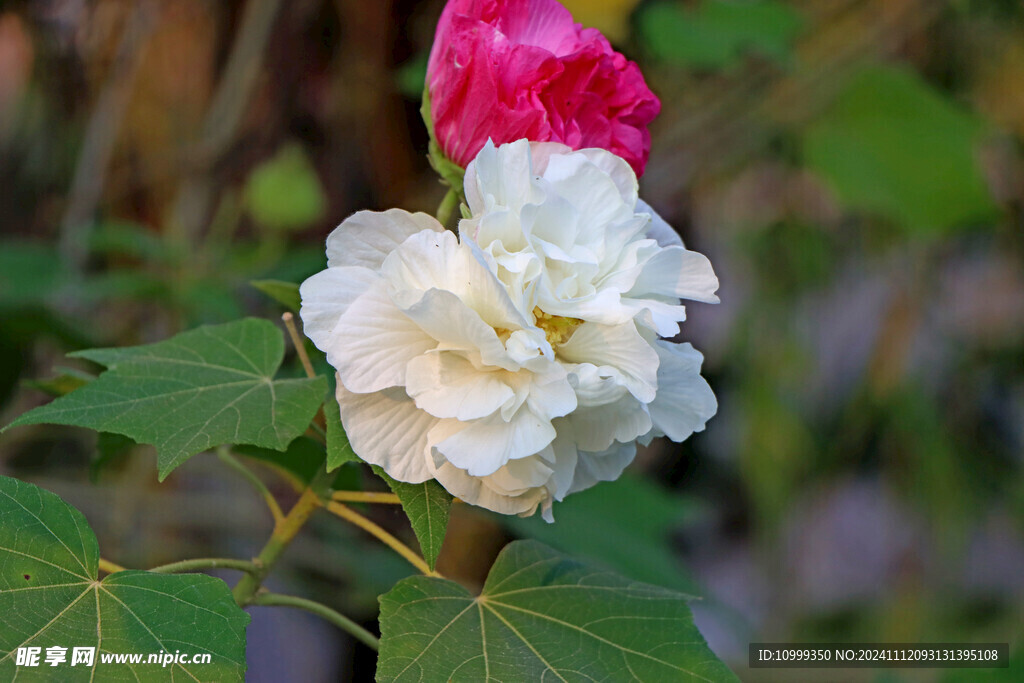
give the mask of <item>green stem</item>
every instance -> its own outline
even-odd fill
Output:
[[[147,570],[156,573],[173,573],[205,569],[232,569],[250,573],[257,571],[256,563],[246,560],[227,558],[195,558],[166,564]]]
[[[323,465],[286,516],[276,525],[270,538],[254,561],[255,570],[243,576],[233,590],[233,595],[237,604],[243,606],[249,604],[265,579],[290,543],[315,511],[323,505],[324,499],[327,495],[332,477]]]
[[[220,460],[243,477],[258,491],[270,510],[276,524],[283,520],[283,513],[277,501],[261,480],[231,453],[225,445],[217,449],[217,455]]]
[[[458,193],[454,187],[450,187],[441,202],[437,210],[436,217],[438,221],[442,226],[447,227],[455,211],[458,207],[459,201]]]
[[[320,603],[299,597],[267,592],[261,592],[252,597],[248,604],[264,606],[279,606],[290,607],[304,610],[319,616],[347,632],[369,647],[376,651],[379,646],[379,640],[370,632],[352,620],[329,607]]]

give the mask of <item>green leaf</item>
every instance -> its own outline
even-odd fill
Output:
[[[258,166],[247,179],[244,195],[245,205],[255,221],[265,227],[275,230],[292,230],[306,227],[322,218],[326,210],[327,200],[315,169],[301,146],[296,143],[285,146],[271,159]]]
[[[982,122],[929,87],[914,72],[892,66],[871,66],[856,75],[831,107],[807,131],[804,143],[806,162],[832,184],[844,203],[853,209],[880,214],[912,231],[925,232],[946,230],[995,215],[996,207],[975,160],[974,146],[982,132]]]
[[[99,550],[96,538],[82,514],[55,495],[30,484],[6,477],[0,479],[0,589],[0,675],[1,680],[48,681],[135,680],[156,681],[187,680],[243,680],[245,668],[245,628],[250,618],[235,603],[225,582],[202,574],[168,575],[137,571],[118,572],[98,581]],[[102,653],[210,653],[210,664],[120,664],[99,662]],[[18,647],[40,647],[40,667],[16,666]],[[73,647],[96,647],[94,666],[70,665]],[[67,661],[54,667],[44,664],[47,647],[66,647]]]
[[[549,524],[538,517],[524,518],[507,515],[500,515],[500,521],[519,535],[539,540],[559,550],[621,573],[629,578],[686,592],[697,591],[695,583],[673,552],[669,534],[692,508],[686,501],[671,495],[660,487],[643,478],[626,474],[619,479],[569,496],[554,508],[555,524]]]
[[[419,484],[414,484],[396,481],[378,466],[372,465],[374,472],[383,479],[398,497],[415,533],[423,555],[429,567],[433,570],[445,538],[453,496],[433,479]]]
[[[298,313],[301,307],[301,300],[299,292],[299,285],[294,283],[277,280],[254,280],[249,284],[285,307],[287,310]]]
[[[160,480],[194,454],[224,444],[247,444],[282,450],[306,429],[322,401],[326,388],[326,378],[273,380],[284,354],[283,333],[267,320],[247,319],[222,325],[201,327],[158,343],[136,347],[86,350],[71,355],[101,363],[109,369],[84,387],[19,417],[9,426],[44,423],[73,425],[120,434],[157,448]]]
[[[695,625],[684,595],[590,568],[537,542],[521,540],[508,545],[499,555],[478,598],[453,581],[420,576],[404,579],[380,599],[382,637],[377,673],[378,680],[397,681],[443,680],[450,681],[632,680],[637,681],[736,681],[734,674],[712,654]]]
[[[790,56],[792,44],[803,26],[803,18],[799,12],[787,4],[773,0],[755,0],[740,3],[721,0],[705,0],[694,7],[685,7],[680,3],[661,2],[651,5],[642,11],[638,19],[638,27],[646,45],[657,58],[681,65],[702,68],[728,68],[737,63],[745,52],[755,52],[782,62]]]
[[[348,440],[341,421],[339,405],[332,395],[324,403],[324,412],[326,427],[327,471],[331,472],[347,462],[361,461],[354,452]]]

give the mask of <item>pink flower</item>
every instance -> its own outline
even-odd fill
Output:
[[[637,65],[614,50],[597,29],[583,29],[557,0],[449,0],[440,18],[428,65],[427,80],[435,139],[448,159],[465,168],[490,137],[497,144],[523,139],[561,142],[573,148],[603,148],[625,159],[639,176],[643,171],[650,151],[650,136],[647,126],[660,111],[660,101],[648,88]]]

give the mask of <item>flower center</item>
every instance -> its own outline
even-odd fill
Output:
[[[584,321],[580,319],[547,314],[536,307],[533,310],[536,325],[545,332],[545,336],[552,347],[565,343]]]

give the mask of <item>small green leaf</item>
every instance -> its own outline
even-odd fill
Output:
[[[298,284],[277,280],[254,280],[249,284],[285,307],[287,310],[298,313],[301,307],[301,301]]]
[[[25,414],[8,426],[44,423],[73,425],[117,433],[157,447],[160,480],[194,454],[222,444],[248,444],[280,450],[305,431],[321,402],[326,389],[326,378],[273,380],[285,353],[282,332],[267,320],[247,319],[222,325],[201,327],[158,343],[136,347],[86,350],[71,355],[104,364],[108,369],[95,380],[80,389]]]
[[[0,669],[0,680],[39,681],[145,680],[150,681],[195,680],[242,681],[245,670],[245,628],[250,618],[235,603],[224,581],[202,574],[168,575],[137,571],[118,572],[98,581],[99,550],[96,538],[82,514],[54,494],[18,480],[0,476],[0,588]],[[155,663],[101,663],[101,655],[112,653],[176,653],[211,654],[210,664],[186,663],[165,666]],[[16,666],[19,647],[40,647],[38,667]],[[96,647],[93,666],[71,665],[74,647]],[[66,661],[54,667],[45,664],[46,649],[52,647],[66,648]]]
[[[891,66],[871,66],[859,73],[820,119],[808,128],[805,139],[805,153],[808,164],[830,181],[847,207],[883,215],[912,232],[930,232],[950,229],[993,216],[997,209],[976,162],[974,147],[982,131],[982,122],[929,87],[912,71]]]
[[[275,230],[292,230],[306,227],[319,220],[326,212],[327,200],[315,169],[301,146],[297,144],[291,144],[284,147],[272,158],[254,169],[247,181],[244,193],[245,205],[255,221],[265,227]]]
[[[478,598],[453,581],[420,576],[404,579],[380,599],[382,638],[376,678],[389,681],[540,681],[544,680],[649,681],[733,681],[738,680],[707,646],[694,623],[685,595],[592,569],[533,540],[508,544],[498,557]]]
[[[324,413],[326,425],[327,471],[331,472],[346,463],[360,460],[353,450],[348,440],[341,421],[339,405],[332,395],[328,397],[324,404]]]
[[[420,484],[405,483],[394,480],[379,466],[372,466],[375,473],[383,479],[398,497],[415,533],[428,566],[433,569],[445,538],[453,496],[434,480],[429,480]]]

